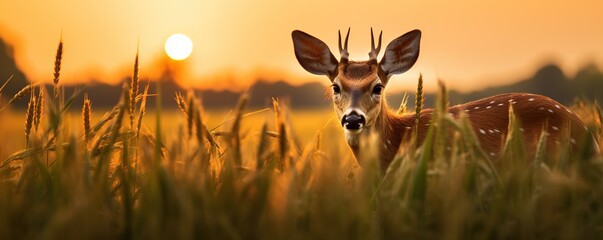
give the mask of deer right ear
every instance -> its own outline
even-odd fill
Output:
[[[337,70],[338,62],[331,52],[326,44],[320,40],[304,32],[298,30],[292,31],[292,37],[294,45],[294,49],[297,60],[304,69],[311,73],[319,75],[327,75],[332,81],[337,75]]]

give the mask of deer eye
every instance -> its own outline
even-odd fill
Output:
[[[380,95],[381,94],[384,87],[382,84],[378,84],[373,88],[372,93],[372,94],[376,95]]]
[[[332,85],[333,93],[336,94],[340,94],[341,91],[339,86],[335,84]]]

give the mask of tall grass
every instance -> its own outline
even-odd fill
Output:
[[[313,141],[299,144],[292,129],[296,129],[287,118],[288,107],[275,100],[273,105],[274,117],[248,130],[242,123],[247,120],[246,94],[234,109],[234,121],[207,127],[200,100],[191,93],[186,98],[177,93],[176,101],[185,119],[178,138],[167,141],[159,123],[165,117],[160,109],[156,110],[156,128],[149,128],[142,124],[148,94],[148,85],[142,94],[133,90],[133,82],[124,85],[122,100],[94,124],[91,119],[93,99],[86,99],[82,108],[82,134],[78,134],[64,121],[71,97],[59,107],[44,108],[48,117],[40,126],[44,131],[29,132],[29,142],[26,148],[0,160],[0,239],[42,238],[57,239],[119,238],[170,239],[210,238],[215,239],[366,239],[435,238],[439,239],[512,238],[520,239],[549,238],[583,239],[603,236],[603,156],[599,154],[581,154],[565,156],[551,156],[540,146],[536,159],[529,159],[522,146],[518,122],[512,120],[504,154],[493,161],[482,151],[465,115],[456,120],[446,113],[446,91],[442,84],[434,119],[422,148],[416,148],[413,139],[402,147],[391,165],[382,175],[376,154],[380,144],[375,135],[361,141],[361,154],[368,160],[366,168],[360,169],[340,139],[342,135],[321,129]],[[596,104],[581,104],[574,110],[585,116],[600,143],[603,139],[600,109]],[[569,160],[563,165],[548,165],[555,157]],[[137,60],[133,75],[137,76]]]

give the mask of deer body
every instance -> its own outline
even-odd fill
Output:
[[[500,155],[508,133],[509,117],[509,105],[512,105],[514,113],[520,122],[522,135],[527,153],[533,155],[538,143],[540,135],[543,131],[548,133],[547,140],[548,149],[554,149],[562,144],[562,137],[569,137],[570,144],[574,146],[586,136],[587,132],[585,126],[579,117],[561,104],[547,97],[539,95],[526,93],[508,93],[489,97],[463,104],[454,106],[448,108],[448,113],[457,118],[463,112],[471,122],[474,132],[486,154],[493,159]],[[376,121],[380,123],[367,132],[374,131],[378,134],[383,144],[381,148],[381,167],[387,167],[394,157],[404,139],[410,136],[415,128],[415,114],[409,114],[399,115],[391,111],[387,106],[383,106],[382,113]],[[429,127],[433,109],[426,109],[421,112],[417,132],[417,142],[421,145],[426,135]],[[347,141],[358,159],[359,156],[357,141]],[[563,132],[569,128],[570,132]]]
[[[349,29],[343,47],[340,33],[339,40],[341,59],[337,61],[325,43],[312,36],[297,30],[292,33],[296,57],[303,68],[312,73],[328,76],[332,83],[334,109],[341,122],[347,142],[358,160],[360,155],[359,140],[362,135],[376,133],[382,142],[380,152],[381,168],[386,169],[403,142],[413,131],[417,131],[417,142],[422,144],[430,124],[432,109],[423,110],[420,114],[419,123],[416,128],[415,114],[397,115],[387,105],[382,91],[392,75],[406,72],[418,60],[421,31],[413,30],[395,39],[388,45],[381,61],[377,61],[377,56],[381,47],[381,33],[377,47],[375,47],[373,33],[371,28],[371,50],[368,61],[357,62],[348,60],[347,44],[349,35]],[[467,115],[484,151],[492,158],[498,157],[506,137],[509,121],[509,108],[513,109],[515,116],[519,119],[526,149],[529,155],[534,153],[540,136],[543,131],[548,133],[548,145],[559,144],[562,136],[568,132],[571,144],[583,139],[587,132],[580,118],[563,105],[545,96],[525,93],[509,93],[489,97],[448,108],[448,113],[457,118],[462,112]]]

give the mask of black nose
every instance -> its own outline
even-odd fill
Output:
[[[344,116],[341,123],[343,127],[349,130],[357,130],[364,126],[366,122],[365,117],[355,112],[352,112],[347,115]]]

